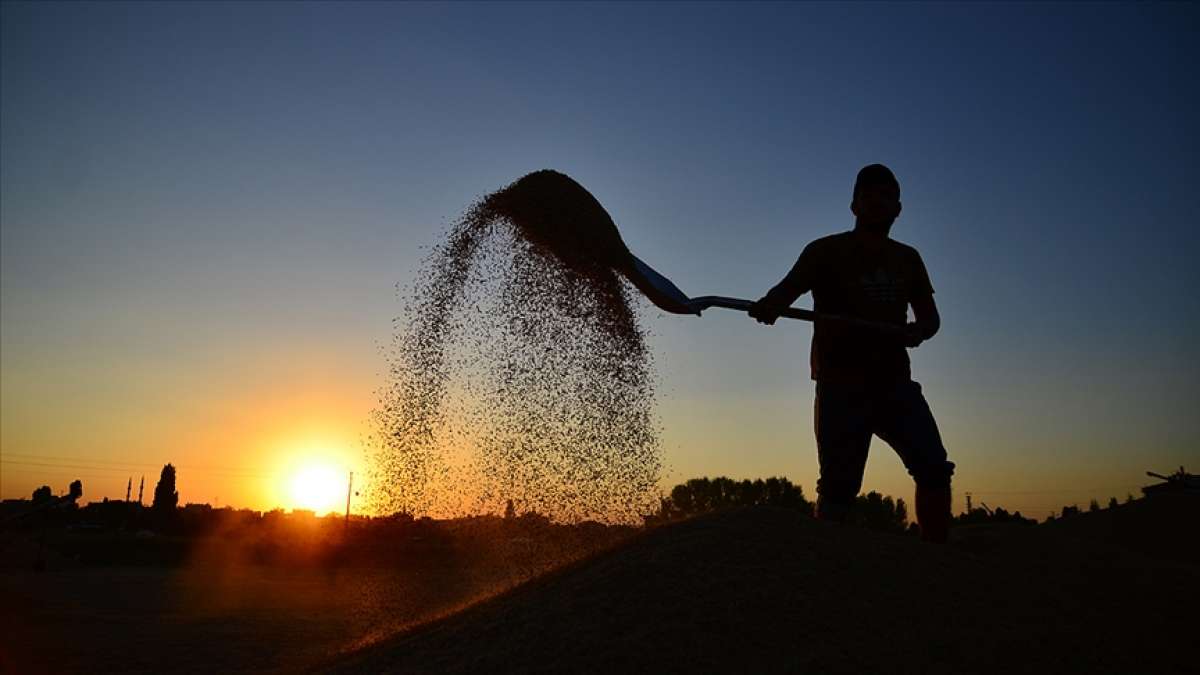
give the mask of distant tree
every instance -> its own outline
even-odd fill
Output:
[[[902,533],[907,530],[907,510],[903,499],[897,499],[872,491],[864,495],[859,495],[850,516],[850,521],[874,530]]]
[[[1119,505],[1117,500],[1115,496],[1111,497],[1107,505],[1107,509],[1114,509]]]
[[[515,507],[512,499],[508,499],[506,502],[504,517],[507,520],[511,520],[516,517]]]
[[[1089,512],[1097,512],[1101,510],[1100,506],[1098,502],[1095,498],[1091,498],[1089,505]]]
[[[412,524],[415,520],[411,513],[401,510],[403,511],[396,511],[385,518],[394,523],[405,525]]]
[[[35,503],[42,503],[51,500],[53,496],[51,489],[48,485],[43,485],[32,492],[32,501]]]
[[[178,503],[178,493],[176,489],[176,471],[172,464],[168,463],[162,469],[159,481],[155,489],[152,507],[155,511],[166,513],[174,511]]]
[[[732,507],[760,505],[794,509],[812,515],[813,505],[805,497],[801,487],[793,484],[787,478],[775,477],[763,479],[737,481],[726,477],[709,478],[705,477],[689,480],[672,488],[669,496],[661,500],[658,514],[647,518],[648,523],[669,521]]]
[[[1127,498],[1126,496],[1125,503],[1127,504],[1131,503],[1134,501],[1134,497],[1131,493],[1127,493]]]
[[[75,501],[82,497],[83,492],[81,480],[77,479],[71,483],[70,482],[68,494],[71,500]]]
[[[1062,518],[1066,518],[1070,516],[1078,515],[1080,512],[1079,507],[1075,505],[1063,507],[1061,515]]]

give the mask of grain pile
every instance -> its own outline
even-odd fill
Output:
[[[389,358],[389,377],[374,415],[372,494],[375,510],[441,517],[503,511],[510,499],[517,513],[532,511],[561,520],[633,521],[656,505],[661,458],[654,424],[651,358],[627,288],[614,271],[629,255],[607,213],[587,191],[561,173],[540,170],[480,200],[468,210],[426,260],[409,292],[407,313],[398,320]]]
[[[1057,527],[991,526],[988,546],[924,546],[918,539],[820,522],[794,510],[754,507],[712,513],[652,530],[603,555],[559,571],[423,629],[399,635],[319,669],[321,673],[789,673],[1054,674],[1195,673],[1195,608],[1200,602],[1200,566],[1180,560],[1150,557],[1113,545],[1104,526],[1109,510],[1065,520],[1055,526],[1094,520],[1097,526],[1063,539]],[[1128,514],[1130,532],[1154,522],[1186,539],[1200,513],[1194,508]]]

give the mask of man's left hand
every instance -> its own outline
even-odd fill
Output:
[[[753,303],[748,312],[749,316],[760,323],[767,325],[774,325],[780,314],[780,308],[767,301],[766,295],[764,297]]]

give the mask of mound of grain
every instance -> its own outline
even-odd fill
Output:
[[[984,557],[956,546],[927,546],[919,540],[814,520],[793,510],[753,507],[714,513],[650,531],[605,554],[562,569],[424,628],[402,634],[322,667],[321,673],[781,673],[996,673],[1195,673],[1194,651],[1179,646],[1191,644],[1200,592],[1200,567],[1123,554],[1086,539],[1065,547],[1041,526],[1007,528],[995,552]],[[1176,513],[1170,522],[1177,532],[1187,531],[1192,513]]]

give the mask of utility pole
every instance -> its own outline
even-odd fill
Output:
[[[125,500],[126,504],[130,501],[131,491],[131,477],[129,477],[127,484],[127,490]]]
[[[972,497],[970,492],[966,492],[966,499],[967,513],[970,514],[972,507]]]
[[[350,511],[353,477],[353,471],[349,471],[349,476],[347,493],[345,517],[344,522],[344,531],[348,529],[348,523]]]
[[[144,474],[141,478],[139,486],[139,499],[138,501],[140,507],[143,502]]]

